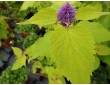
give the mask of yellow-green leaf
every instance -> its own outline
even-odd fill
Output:
[[[94,72],[97,68],[98,70],[98,68],[100,65],[100,61],[98,57],[99,56],[95,56],[95,61],[93,70]]]
[[[96,43],[106,42],[104,41],[110,41],[110,31],[103,27],[103,25],[99,24],[101,23],[95,22],[82,21],[75,26],[82,28],[83,28],[87,27],[86,28],[90,29],[90,33],[91,31],[93,38],[94,36],[94,40],[96,41]]]
[[[97,5],[96,6],[92,5],[88,5],[86,6],[80,7],[77,12],[76,17],[77,20],[89,20],[96,19],[103,15],[108,15],[109,14],[110,16],[110,12],[102,12],[100,7],[99,9]]]
[[[39,12],[35,14],[34,13],[34,17],[33,15],[29,20],[19,23],[20,24],[37,24],[41,26],[52,24],[56,22],[56,11],[52,8],[49,7],[39,10]]]
[[[52,58],[56,63],[57,67],[61,73],[63,75],[67,77],[69,81],[70,80],[73,83],[90,83],[90,75],[91,75],[94,63],[94,55],[93,57],[94,51],[94,42],[91,36],[91,35],[87,29],[88,28],[75,28],[71,30],[66,29],[64,30],[60,30],[53,32],[52,37],[50,38],[52,41],[52,47],[53,51],[52,54],[53,58]]]
[[[33,59],[39,56],[44,56],[51,57],[54,62],[55,62],[56,66],[59,71],[61,75],[63,75],[69,79],[72,83],[90,83],[90,76],[92,73],[94,67],[95,59],[94,61],[95,57],[92,55],[95,54],[94,48],[94,41],[90,32],[89,33],[89,29],[87,27],[85,28],[76,28],[78,27],[70,28],[66,29],[61,26],[56,26],[57,29],[55,31],[51,31],[48,33],[42,38],[37,42],[29,48],[26,50],[26,54],[27,54],[32,57],[29,58]],[[31,51],[30,49],[31,47]]]
[[[110,48],[108,46],[99,44],[97,45],[96,46],[96,53],[99,55],[110,55]]]
[[[23,1],[22,7],[21,5],[20,11],[26,10],[30,7],[34,7],[35,6],[35,2],[37,4],[35,1],[29,2],[31,1],[25,1],[24,3]]]
[[[13,66],[12,69],[13,70],[14,70],[21,68],[24,64],[25,66],[26,61],[26,57],[23,53],[22,50],[16,47],[12,47],[13,50],[16,57],[16,61],[15,61]]]
[[[49,43],[50,40],[48,36],[44,36],[46,37],[43,37],[39,39],[32,45],[26,49],[25,54],[28,54],[29,58],[29,61],[36,58],[40,56],[46,56],[47,55],[48,57],[50,53],[49,52],[50,48],[51,49],[49,45],[50,45],[50,41]],[[49,32],[48,34],[50,34]],[[48,52],[47,53],[47,51],[48,51]]]

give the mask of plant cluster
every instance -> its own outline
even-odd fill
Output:
[[[0,79],[0,83],[56,83],[85,83],[110,83],[110,45],[110,24],[109,26],[110,18],[110,2],[83,2],[79,1],[61,2],[57,2],[53,1],[49,2],[44,2],[36,1],[30,2],[0,2],[0,7],[1,11],[0,18],[0,48],[3,50],[0,50],[1,55],[0,60],[0,68],[4,68],[1,74]],[[5,63],[11,62],[8,66],[3,67]]]

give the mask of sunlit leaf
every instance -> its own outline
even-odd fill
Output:
[[[76,28],[76,26],[73,30],[72,28],[68,29],[62,28],[62,26],[55,26],[59,29],[58,30],[48,33],[41,39],[29,48],[28,49],[26,52],[27,54],[33,58],[40,56],[51,56],[52,60],[56,63],[57,67],[58,68],[60,73],[65,76],[73,83],[90,83],[90,76],[93,70],[94,64],[94,58],[93,54],[95,54],[94,50],[94,42],[90,33],[89,32],[88,28]]]
[[[103,27],[104,26],[99,23],[95,22],[82,21],[78,24],[76,25],[81,28],[81,27],[85,28],[86,26],[89,30],[90,28],[90,31],[92,34],[97,44],[98,43],[105,42],[106,41],[110,41],[110,33],[107,29]]]
[[[46,2],[36,1],[38,2],[34,1],[29,2],[31,1],[26,1],[24,2],[23,3],[21,7],[20,6],[20,11],[23,11],[28,9],[29,8],[37,8],[37,10],[47,7],[51,5],[51,2],[47,1]]]
[[[100,60],[97,55],[96,57],[95,55],[95,62],[93,70],[94,72],[97,68],[98,70],[98,68],[100,65]]]
[[[105,45],[96,45],[96,53],[99,55],[110,55],[110,48]]]
[[[110,20],[110,15],[105,15],[107,16],[104,16],[100,18],[99,17],[99,22],[105,27],[109,29],[110,27],[110,22],[109,24]]]
[[[53,9],[48,7],[46,8],[41,10],[33,16],[28,20],[20,23],[21,24],[37,24],[41,26],[52,24],[54,24],[56,21],[56,11]]]
[[[76,17],[77,20],[91,20],[96,19],[103,15],[108,15],[109,14],[110,16],[110,12],[102,12],[100,8],[96,5],[97,6],[92,5],[94,6],[90,5],[88,5],[86,6],[80,7],[77,12]]]
[[[31,1],[27,1],[23,2],[23,3],[20,9],[20,11],[22,11],[28,9],[30,7],[35,7],[35,3],[38,4],[34,1],[30,2]]]
[[[60,75],[58,70],[52,67],[45,67],[44,70],[47,74],[48,73],[49,84],[64,84],[65,82],[65,81],[62,75]]]
[[[13,50],[16,57],[16,61],[15,61],[13,66],[12,69],[13,70],[14,70],[21,68],[24,64],[25,66],[26,61],[26,57],[23,53],[22,50],[16,47],[12,47]]]

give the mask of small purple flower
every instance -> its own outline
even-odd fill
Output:
[[[68,3],[64,4],[65,5],[61,7],[61,8],[58,12],[57,18],[58,20],[63,26],[68,27],[73,21],[75,17],[75,9],[67,2]]]

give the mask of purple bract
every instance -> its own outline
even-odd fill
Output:
[[[62,6],[58,12],[57,18],[60,23],[64,26],[67,27],[74,21],[75,15],[75,9],[67,2],[67,3],[63,5],[65,6]]]

